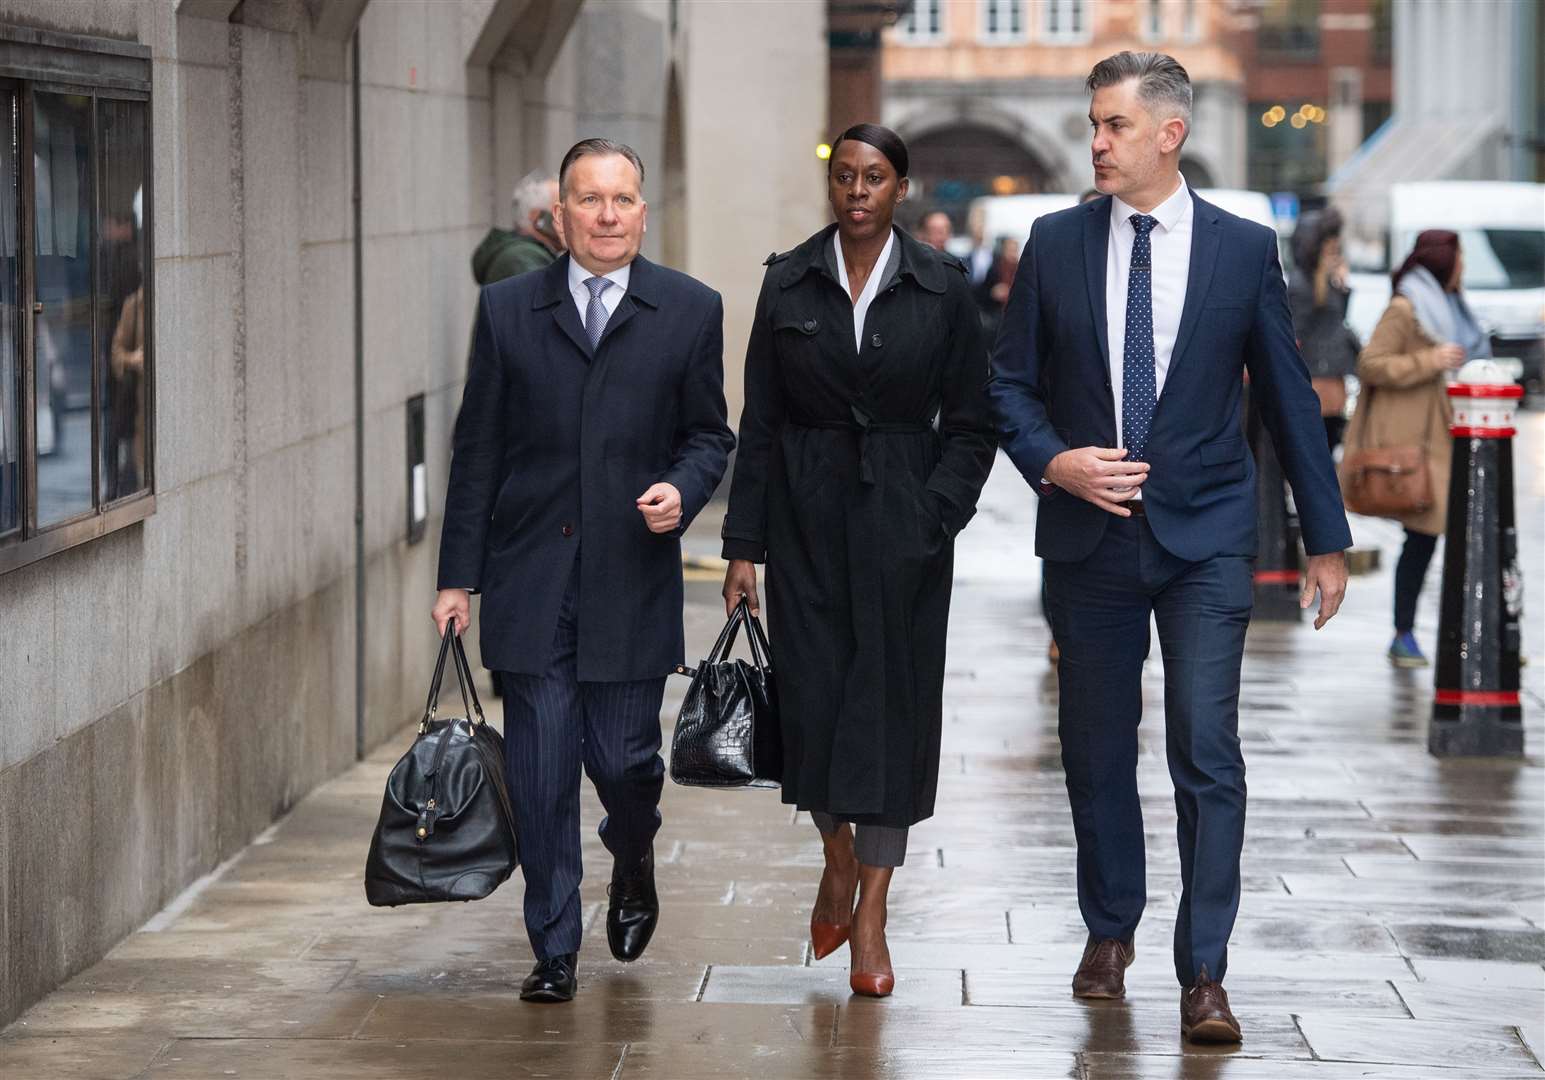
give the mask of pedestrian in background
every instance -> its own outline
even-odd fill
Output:
[[[580,772],[590,776],[606,812],[598,833],[612,860],[606,933],[612,955],[629,962],[644,953],[659,917],[653,850],[664,771],[659,720],[666,675],[683,662],[683,584],[679,536],[716,490],[733,444],[722,388],[722,301],[717,293],[686,275],[653,264],[639,254],[646,223],[642,163],[632,148],[602,139],[586,139],[569,150],[560,168],[557,219],[571,251],[545,268],[486,286],[480,294],[472,359],[454,435],[433,617],[440,633],[464,631],[469,622],[469,591],[481,591],[483,664],[504,674],[506,770],[523,875],[525,928],[537,962],[520,989],[522,1001],[561,1002],[573,999],[584,914],[581,904]]]
[[[982,283],[991,269],[994,259],[994,251],[985,234],[985,205],[977,204],[972,206],[968,212],[967,225],[971,249],[965,261],[970,283],[974,288]]]
[[[1463,259],[1457,232],[1430,229],[1419,234],[1412,252],[1392,276],[1394,295],[1358,359],[1356,371],[1363,388],[1347,436],[1347,453],[1362,447],[1421,446],[1427,463],[1431,497],[1428,507],[1399,518],[1406,534],[1394,575],[1394,637],[1386,655],[1397,667],[1421,667],[1429,663],[1414,635],[1415,614],[1420,592],[1439,537],[1445,532],[1452,447],[1448,426],[1452,414],[1446,390],[1449,374],[1469,359],[1491,356],[1489,339],[1476,320],[1461,290]]]
[[[1019,245],[1013,237],[1003,235],[994,244],[991,265],[984,279],[973,288],[973,295],[980,310],[985,339],[988,343],[995,337],[1000,324],[1019,257]]]
[[[1346,424],[1346,378],[1355,371],[1360,344],[1356,335],[1345,323],[1350,290],[1347,284],[1347,267],[1341,251],[1342,215],[1334,207],[1303,216],[1293,235],[1293,252],[1296,268],[1288,287],[1288,297],[1301,353],[1310,372],[1312,385],[1319,399],[1329,448],[1334,451],[1341,441]]]
[[[972,516],[994,458],[994,441],[985,390],[986,348],[963,264],[893,227],[894,211],[907,194],[908,155],[903,141],[888,128],[860,123],[835,139],[828,165],[828,198],[836,221],[786,254],[769,257],[747,352],[740,446],[723,529],[727,612],[745,596],[758,611],[755,563],[764,562],[784,751],[783,801],[810,812],[823,840],[825,863],[809,929],[817,958],[850,943],[850,988],[861,995],[886,996],[895,984],[885,933],[890,877],[904,861],[909,826],[933,815],[939,768],[945,652],[955,536]]]
[[[555,260],[564,248],[555,224],[553,211],[558,199],[558,182],[556,177],[538,170],[528,174],[517,184],[512,197],[513,229],[491,228],[472,255],[472,273],[478,285],[485,285],[547,266]]]
[[[1257,550],[1255,478],[1241,424],[1240,397],[1246,370],[1297,502],[1308,557],[1301,603],[1322,594],[1316,629],[1336,614],[1345,589],[1350,536],[1309,377],[1295,346],[1273,230],[1226,213],[1189,191],[1177,165],[1191,124],[1192,86],[1184,67],[1165,54],[1122,52],[1097,63],[1088,78],[1094,172],[1102,198],[1037,219],[1020,263],[1004,324],[993,351],[991,391],[1004,450],[1040,494],[1035,550],[1045,561],[1047,602],[1059,649],[1059,733],[1077,844],[1077,899],[1090,934],[1071,987],[1079,998],[1120,998],[1146,900],[1144,831],[1136,771],[1150,620],[1156,619],[1163,656],[1166,748],[1175,791],[1182,883],[1172,942],[1183,1038],[1198,1042],[1238,1042],[1243,1037],[1222,985],[1240,896],[1247,788],[1238,728],[1240,670],[1253,596],[1253,566]]]
[[[948,214],[942,210],[934,210],[925,215],[919,226],[917,240],[942,253],[946,253],[953,234],[951,221]]]

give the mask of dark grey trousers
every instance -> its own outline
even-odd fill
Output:
[[[878,867],[898,867],[904,864],[909,830],[904,828],[870,825],[856,825],[854,829],[854,845],[856,857],[861,864]],[[811,816],[819,831],[824,835],[834,834],[844,822],[824,812],[811,811]]]

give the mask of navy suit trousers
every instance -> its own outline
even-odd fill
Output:
[[[1221,556],[1192,563],[1172,555],[1157,542],[1145,517],[1113,518],[1096,550],[1080,563],[1045,563],[1047,613],[1060,651],[1059,735],[1077,842],[1077,881],[1081,912],[1093,937],[1132,940],[1146,902],[1144,832],[1136,776],[1142,700],[1141,678],[1150,643],[1150,617],[1157,623],[1163,661],[1167,760],[1175,791],[1183,890],[1174,933],[1175,972],[1182,985],[1191,985],[1203,968],[1216,981],[1226,974],[1228,942],[1238,910],[1246,796],[1245,769],[1238,734],[1238,700],[1242,655],[1252,603],[1253,559]]]
[[[591,778],[606,813],[599,827],[600,839],[618,863],[632,867],[648,853],[661,821],[658,806],[663,785],[660,714],[666,678],[619,682],[580,682],[577,676],[579,563],[577,559],[561,606],[550,663],[544,675],[503,674],[507,782],[512,800],[525,889],[524,916],[529,941],[538,960],[578,951],[582,934],[581,902],[580,770]]]

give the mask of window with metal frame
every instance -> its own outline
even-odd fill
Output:
[[[1044,0],[1039,6],[1041,13],[1041,36],[1044,41],[1055,44],[1073,44],[1087,42],[1090,37],[1090,6],[1087,0]]]
[[[914,0],[910,8],[896,22],[896,36],[899,41],[909,44],[930,44],[942,42],[944,38],[944,0]]]
[[[0,25],[0,574],[132,523],[153,513],[153,328],[150,50],[141,44]]]
[[[980,37],[983,42],[994,44],[1008,44],[1024,42],[1026,38],[1026,0],[980,0],[981,29]]]

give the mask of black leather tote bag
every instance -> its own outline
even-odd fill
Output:
[[[782,739],[768,642],[760,624],[743,597],[708,656],[696,670],[682,666],[676,670],[691,679],[673,734],[670,764],[671,779],[680,785],[714,787],[778,787],[782,779]],[[746,626],[753,662],[728,657],[742,623]]]
[[[368,903],[378,906],[444,901],[466,901],[485,898],[510,876],[518,864],[513,815],[504,775],[503,736],[485,722],[461,641],[450,625],[443,640],[416,742],[391,771],[366,865],[365,884]],[[452,658],[468,716],[437,719],[438,698],[448,653]]]

